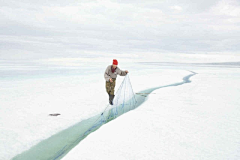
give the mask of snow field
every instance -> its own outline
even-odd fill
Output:
[[[86,74],[88,71],[83,70],[83,74],[67,76],[62,75],[58,76],[48,76],[23,79],[5,80],[0,81],[2,87],[0,88],[1,95],[0,99],[1,103],[0,112],[1,129],[0,138],[0,159],[10,159],[35,145],[45,139],[85,119],[98,114],[102,112],[108,103],[108,97],[105,91],[105,82],[103,77],[104,67],[100,68],[92,67],[96,70],[90,70],[90,74]],[[180,82],[184,75],[189,73],[186,71],[181,71],[179,76],[175,76],[179,71],[160,69],[150,69],[152,68],[139,65],[126,64],[122,64],[121,69],[128,69],[130,72],[130,78],[135,92],[151,87],[155,87],[159,84],[167,84],[175,82],[177,77]],[[117,81],[116,90],[119,87],[124,77],[118,77]],[[62,115],[56,117],[48,116],[53,113],[58,113]],[[158,75],[162,75],[160,79],[158,79]],[[145,84],[151,80],[151,83]]]
[[[240,128],[239,124],[240,120],[239,98],[240,92],[240,87],[238,83],[240,76],[238,69],[197,69],[198,74],[189,79],[193,82],[184,85],[173,87],[162,88],[153,92],[142,106],[130,112],[103,126],[97,131],[90,135],[71,151],[62,159],[120,159],[200,159],[219,159],[240,159],[240,151]]]

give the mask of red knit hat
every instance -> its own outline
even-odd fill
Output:
[[[115,59],[113,59],[113,65],[118,65],[118,61]]]

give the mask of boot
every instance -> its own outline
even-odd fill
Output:
[[[113,105],[113,100],[115,95],[109,95],[109,104],[112,105]]]

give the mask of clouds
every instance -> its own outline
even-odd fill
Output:
[[[227,1],[221,1],[215,6],[211,9],[211,12],[216,15],[222,15],[229,16],[234,18],[235,17],[239,17],[240,15],[240,2],[235,1],[231,0]],[[238,23],[240,19],[240,18],[238,18]]]
[[[33,57],[43,58],[54,57],[78,57],[85,52],[97,52],[120,53],[155,52],[191,53],[200,52],[219,52],[223,51],[234,52],[238,52],[240,48],[237,44],[240,35],[239,22],[240,7],[237,1],[218,0],[198,1],[183,0],[173,1],[157,1],[153,0],[140,2],[134,1],[112,1],[108,0],[104,1],[57,1],[51,2],[49,1],[37,2],[25,0],[26,1],[3,1],[0,5],[0,58],[6,57],[10,58],[13,51],[26,58]]]

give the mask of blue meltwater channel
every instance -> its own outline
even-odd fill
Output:
[[[82,121],[44,140],[39,143],[28,150],[14,157],[13,160],[55,160],[63,158],[66,154],[80,142],[90,134],[98,129],[103,125],[120,116],[125,113],[138,107],[145,101],[149,94],[155,90],[162,88],[182,85],[186,83],[191,83],[190,78],[197,73],[190,71],[192,73],[184,77],[182,82],[180,82],[163,86],[147,89],[135,94],[131,90],[126,93],[122,95],[120,92],[127,88],[131,88],[130,84],[129,76],[126,76],[117,93],[114,99],[114,106],[109,106],[100,114],[90,118]]]

